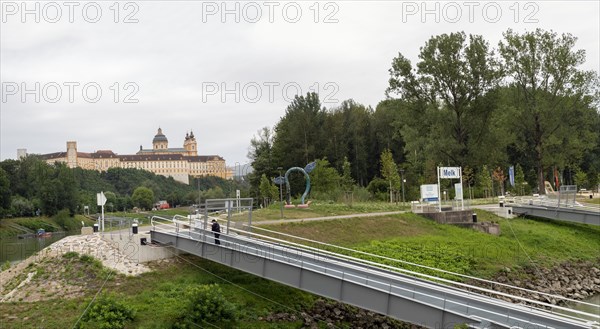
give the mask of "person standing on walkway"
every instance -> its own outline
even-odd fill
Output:
[[[220,239],[219,241],[220,233],[220,226],[216,220],[214,219],[213,218],[212,223],[211,229],[214,233],[215,243],[216,245],[220,245]]]

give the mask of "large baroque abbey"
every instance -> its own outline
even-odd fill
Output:
[[[178,181],[189,184],[189,176],[215,176],[227,179],[232,178],[232,172],[227,169],[224,159],[217,155],[198,155],[197,142],[192,131],[186,134],[182,148],[169,148],[168,140],[160,127],[153,139],[151,149],[143,149],[141,145],[137,154],[127,155],[119,155],[110,150],[99,150],[92,153],[78,152],[76,141],[67,141],[67,152],[59,152],[41,155],[47,163],[64,162],[71,168],[79,167],[94,170],[105,171],[111,168],[135,168],[149,171],[159,175],[171,177]]]

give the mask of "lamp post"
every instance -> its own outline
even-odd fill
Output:
[[[283,218],[283,210],[282,191],[282,185],[283,181],[282,172],[283,167],[278,167],[277,169],[279,172],[279,176],[280,194],[280,214],[282,220]]]
[[[405,202],[405,198],[404,187],[405,179],[403,177],[404,169],[400,169],[402,184],[402,203],[404,206]]]

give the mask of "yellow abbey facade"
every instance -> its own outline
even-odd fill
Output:
[[[178,181],[189,184],[189,176],[195,177],[204,176],[215,176],[227,179],[232,178],[233,174],[226,166],[224,159],[217,155],[198,155],[197,143],[193,133],[186,133],[182,148],[169,148],[167,138],[160,127],[153,140],[151,149],[143,149],[141,145],[137,154],[127,155],[119,155],[110,150],[99,150],[92,153],[78,152],[76,141],[67,141],[67,151],[40,155],[47,163],[64,162],[71,168],[80,167],[86,169],[105,171],[111,168],[135,168],[149,171],[159,175],[171,177]]]

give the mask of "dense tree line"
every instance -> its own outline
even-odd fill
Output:
[[[172,206],[193,204],[206,198],[227,197],[235,197],[235,189],[244,189],[243,184],[214,177],[192,178],[190,185],[180,183],[169,177],[160,176],[147,171],[136,169],[112,168],[104,172],[67,167],[64,163],[48,164],[34,155],[18,160],[5,160],[0,163],[0,217],[9,215],[16,216],[31,216],[37,214],[54,215],[63,209],[68,209],[71,214],[83,212],[84,206],[88,206],[91,214],[98,211],[96,204],[96,194],[103,190],[107,199],[105,211],[117,211],[130,210],[135,206],[149,210],[157,200],[165,200]]]
[[[576,37],[569,35],[539,30],[519,34],[509,29],[495,49],[483,37],[460,32],[433,36],[421,47],[416,65],[400,53],[392,62],[387,97],[373,109],[349,100],[334,108],[324,108],[315,92],[297,96],[273,129],[265,127],[251,140],[248,156],[255,172],[249,177],[255,195],[260,195],[261,175],[271,178],[279,175],[279,168],[301,167],[320,158],[337,171],[339,179],[344,171],[344,161],[349,161],[351,179],[359,186],[366,187],[374,194],[397,190],[401,182],[390,170],[399,170],[406,181],[407,194],[412,198],[417,198],[419,184],[436,182],[436,166],[462,166],[466,190],[479,196],[503,193],[506,189],[516,193],[543,192],[544,180],[553,181],[556,172],[562,184],[577,184],[581,188],[594,188],[600,183],[600,140],[599,85],[598,72],[583,71],[579,68],[585,61],[585,51],[575,49]],[[302,191],[303,179],[299,176],[292,179],[292,191]],[[515,166],[515,186],[508,186],[508,166]],[[396,164],[383,163],[382,153]]]

